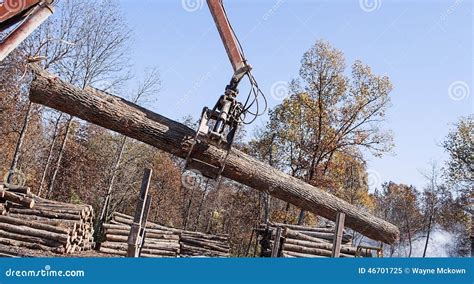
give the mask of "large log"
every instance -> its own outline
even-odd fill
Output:
[[[310,231],[317,232],[332,233],[336,232],[334,227],[311,227],[307,226],[290,224],[278,223],[271,223],[269,224],[272,228],[277,227],[281,227],[288,228],[292,230],[301,231]],[[267,224],[260,224],[260,227],[264,229],[265,228],[267,227]]]
[[[304,241],[295,239],[291,239],[287,238],[285,240],[285,245],[293,245],[310,248],[315,248],[322,249],[330,251],[332,251],[333,245],[328,243],[328,244],[313,242]],[[348,254],[355,255],[357,250],[356,247],[345,246],[341,246],[341,252],[344,253]]]
[[[72,220],[79,221],[82,219],[81,216],[76,214],[62,213],[49,210],[42,210],[26,209],[14,208],[10,208],[9,211],[10,212],[14,214],[20,214],[37,216],[42,217],[46,217],[52,219],[57,219]]]
[[[0,229],[5,231],[8,232],[25,235],[37,237],[41,238],[45,238],[49,240],[57,241],[65,244],[69,242],[71,237],[67,234],[60,234],[43,230],[31,228],[23,226],[12,225],[10,224],[4,223],[0,223]]]
[[[36,243],[50,247],[63,247],[65,244],[55,240],[51,240],[46,238],[37,237],[23,234],[12,233],[2,230],[0,230],[0,240],[8,239],[21,241],[24,242]]]
[[[51,247],[40,244],[39,243],[31,242],[20,241],[11,239],[4,238],[0,238],[0,244],[5,245],[16,247],[24,247],[24,248],[40,250],[44,251],[48,251],[56,253],[62,253],[65,251],[64,247]]]
[[[331,257],[333,253],[329,250],[317,248],[301,246],[290,244],[285,243],[283,246],[283,251],[289,251],[306,254],[318,255],[322,256]],[[352,255],[343,253],[339,253],[341,257],[355,257]]]
[[[6,223],[14,225],[30,227],[31,228],[48,231],[51,232],[61,234],[68,234],[72,231],[70,229],[59,227],[61,226],[55,226],[34,221],[29,220],[21,219],[5,216],[0,216],[0,222],[2,223]]]
[[[35,203],[35,201],[29,197],[21,196],[12,192],[4,190],[0,190],[0,198],[4,199],[13,203],[19,204],[24,206],[28,208],[33,208]]]
[[[176,122],[125,100],[93,89],[83,90],[63,81],[40,68],[36,65],[32,65],[33,79],[30,90],[30,101],[41,104],[69,114],[143,142],[182,158],[186,157],[189,147],[189,139],[195,135],[194,131],[180,123]],[[253,158],[237,150],[233,149],[227,159],[223,176],[258,190],[267,192],[273,196],[331,220],[335,220],[338,212],[346,213],[346,226],[355,230],[368,237],[388,243],[393,243],[398,239],[399,231],[397,227],[328,193],[281,172],[268,165]],[[211,164],[223,159],[225,151],[209,145],[197,144],[193,151],[195,157]]]

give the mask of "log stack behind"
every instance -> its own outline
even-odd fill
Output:
[[[197,232],[187,231],[165,226],[150,222],[146,222],[146,231],[145,242],[141,252],[141,257],[194,257],[198,256],[219,257],[225,257],[230,256],[229,236],[208,234]],[[108,253],[119,256],[125,256],[127,247],[127,240],[134,217],[114,211],[112,219],[109,224],[104,224],[106,235],[106,241],[101,244],[100,251],[104,253]]]
[[[275,242],[276,232],[278,227],[283,228],[278,255],[282,257],[331,257],[332,253],[334,233],[334,227],[310,227],[276,223],[268,225],[264,224],[260,225],[258,232],[261,237],[262,251],[262,256],[268,256]],[[341,252],[340,257],[355,257],[357,254],[357,248],[351,245],[352,237],[345,231],[342,238]],[[369,256],[367,253],[361,256]]]
[[[44,256],[62,254],[69,254],[81,251],[88,250],[93,248],[93,210],[91,205],[79,205],[60,202],[41,198],[30,193],[29,187],[22,187],[8,188],[3,186],[2,190],[6,193],[15,195],[14,200],[19,202],[14,202],[10,199],[3,199],[0,203],[0,251],[0,255],[5,256]],[[34,204],[30,207],[28,204]]]
[[[177,257],[180,251],[179,234],[168,230],[163,230],[147,228],[145,237],[145,241],[140,254],[141,257]],[[131,225],[122,223],[118,224],[104,224],[106,241],[100,244],[100,252],[117,256],[127,256],[127,240],[131,229]]]

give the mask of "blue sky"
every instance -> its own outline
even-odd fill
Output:
[[[431,160],[443,161],[446,157],[439,145],[454,122],[460,117],[473,113],[473,20],[472,0],[420,1],[356,0],[350,1],[256,0],[224,0],[232,24],[244,48],[247,58],[254,68],[254,74],[269,99],[270,108],[280,102],[271,96],[271,89],[277,82],[288,81],[297,77],[302,54],[318,39],[324,39],[344,52],[348,66],[358,59],[371,66],[375,73],[389,75],[396,89],[391,93],[392,105],[389,111],[386,127],[393,131],[395,142],[394,153],[380,158],[367,156],[370,182],[372,188],[381,182],[391,180],[421,187],[424,183],[420,170],[427,169]],[[147,107],[170,118],[178,120],[189,114],[197,118],[204,105],[214,105],[233,72],[206,4],[204,0],[166,0],[162,1],[142,0],[122,0],[121,4],[126,18],[133,31],[132,61],[137,72],[149,67],[158,67],[164,85],[155,102]],[[253,125],[260,126],[266,121],[264,116]],[[247,131],[252,135],[252,126]]]

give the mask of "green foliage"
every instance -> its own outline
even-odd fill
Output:
[[[276,165],[294,175],[317,185],[315,178],[326,174],[335,153],[342,153],[362,159],[360,151],[367,150],[378,157],[392,148],[392,139],[390,133],[382,130],[381,126],[385,116],[385,112],[389,105],[389,94],[392,89],[391,81],[386,77],[375,75],[369,67],[357,60],[353,65],[350,79],[345,76],[345,60],[342,52],[323,41],[319,41],[303,55],[299,80],[294,80],[290,85],[288,98],[271,110],[269,121],[259,137],[251,143],[263,159],[267,159],[270,142],[274,155],[279,157]]]

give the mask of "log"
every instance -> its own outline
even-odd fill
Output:
[[[152,251],[154,252],[152,253],[148,250],[142,250],[142,252],[139,256],[149,258],[165,257],[176,256],[175,252],[171,254],[168,252],[163,252],[156,250]],[[99,250],[100,252],[113,255],[116,256],[126,256],[127,253],[126,250],[114,249],[103,247],[102,246]]]
[[[178,234],[182,232],[182,230],[174,228],[164,226],[156,224],[151,222],[147,222],[146,225],[147,230],[150,229],[173,233]],[[117,224],[122,225],[126,225],[130,227],[133,222],[133,218],[131,216],[125,215],[126,217],[123,216],[124,214],[119,215],[114,213],[113,219],[116,223]]]
[[[145,244],[142,250],[143,252],[143,249],[152,249],[170,252],[174,252],[176,253],[178,252],[180,247],[178,243],[174,243],[176,244]],[[107,241],[107,242],[102,243],[101,247],[116,249],[127,251],[127,244],[122,242],[111,242]]]
[[[180,236],[176,235],[169,234],[163,233],[155,233],[147,231],[146,238],[149,239],[153,239],[168,240],[172,241],[173,240],[178,240]],[[106,234],[109,235],[114,236],[112,235],[121,236],[128,236],[129,234],[129,229],[128,231],[124,230],[111,229],[107,229]]]
[[[109,242],[122,242],[125,244],[126,244],[128,236],[118,235],[114,235],[106,234],[106,241]],[[168,243],[166,244],[171,244],[175,243],[175,244],[179,243],[179,240],[177,239],[173,240],[169,240],[165,239],[164,240],[158,239],[149,239],[145,238],[145,244],[149,244],[153,243],[158,244],[164,243],[162,244]]]
[[[184,244],[181,244],[181,255],[189,256],[213,256],[224,257],[228,257],[229,255],[228,253],[220,252],[203,248],[188,245]]]
[[[291,238],[308,241],[315,242],[324,243],[328,243],[326,240],[313,237],[290,229],[286,229],[285,232],[285,237],[287,238]]]
[[[26,220],[14,218],[6,216],[0,216],[0,222],[2,223],[6,223],[14,225],[22,226],[26,226],[31,228],[43,230],[55,233],[62,234],[69,234],[71,231],[68,229],[57,226],[53,226],[48,224],[45,224],[38,222]]]
[[[58,241],[44,238],[26,235],[13,233],[1,230],[0,231],[0,239],[8,239],[21,241],[26,242],[35,243],[50,247],[62,247],[65,245],[64,244]]]
[[[2,198],[13,203],[19,204],[24,206],[28,208],[33,208],[35,203],[36,202],[32,199],[28,197],[19,195],[9,191],[5,190],[1,190],[0,193],[0,198]]]
[[[31,189],[29,187],[16,185],[11,185],[7,186],[1,182],[0,183],[0,189],[1,191],[2,187],[9,190],[10,191],[16,193],[29,194],[31,193]]]
[[[315,232],[332,233],[334,232],[334,227],[324,227],[326,228],[320,227],[310,227],[301,225],[297,225],[280,223],[270,223],[270,227],[282,227],[287,228],[298,231],[311,231]],[[262,228],[264,228],[268,225],[264,224],[259,225]]]
[[[6,245],[1,245],[0,243],[0,253],[5,255],[9,257],[27,257],[30,255],[22,249],[17,247],[14,247]]]
[[[309,231],[298,231],[299,233],[307,235],[312,237],[330,241],[332,242],[334,239],[335,234],[333,233],[328,233]],[[345,235],[343,235],[341,240],[344,244],[348,243],[352,241],[352,236],[347,234]]]
[[[230,249],[228,242],[228,240],[222,241],[214,240],[204,239],[197,237],[192,237],[184,236],[182,235],[180,239],[182,242],[195,241],[205,242],[205,243],[214,245],[218,246],[222,248]]]
[[[300,253],[291,251],[282,251],[282,256],[285,257],[292,257],[292,258],[296,257],[301,258],[318,258],[327,257],[325,256],[316,255]]]
[[[10,254],[2,252],[0,252],[0,257],[4,257],[15,258],[19,256],[11,254]]]
[[[128,231],[130,230],[130,226],[126,225],[117,225],[115,224],[105,223],[102,225],[105,229],[109,229],[124,230]]]
[[[181,236],[183,238],[196,238],[208,240],[213,240],[223,242],[227,242],[229,238],[227,235],[216,235],[208,234],[200,232],[182,231]]]
[[[188,239],[186,240],[182,240],[182,243],[192,246],[196,246],[200,248],[204,248],[209,250],[221,252],[225,253],[229,253],[229,249],[228,248],[224,248],[218,245],[202,241],[196,240]]]
[[[35,103],[41,104],[61,111],[151,145],[161,150],[182,158],[187,156],[189,148],[189,140],[196,135],[194,131],[182,124],[169,119],[118,97],[90,88],[87,91],[76,87],[43,70],[37,65],[30,65],[33,72],[33,79],[30,89],[30,100]],[[399,231],[396,226],[372,215],[366,210],[360,209],[336,197],[321,189],[317,188],[277,170],[270,166],[236,149],[232,149],[227,158],[223,176],[255,189],[266,192],[275,197],[295,205],[303,209],[331,220],[335,220],[338,212],[346,213],[346,226],[370,238],[392,244],[398,239]],[[194,148],[193,155],[203,161],[214,165],[216,161],[221,161],[226,154],[224,150],[208,145],[198,144]]]
[[[70,236],[66,234],[60,234],[52,232],[36,229],[31,228],[22,226],[18,226],[4,223],[0,223],[0,229],[2,229],[8,232],[32,236],[49,239],[50,240],[56,240],[60,242],[65,244],[69,242],[70,240]]]
[[[21,241],[3,238],[0,238],[0,244],[5,245],[16,247],[22,247],[30,249],[40,250],[45,251],[49,251],[55,253],[62,253],[65,251],[64,247],[51,247],[43,245],[38,243]]]
[[[45,217],[53,219],[75,220],[79,221],[82,219],[80,215],[64,213],[55,212],[50,210],[42,210],[28,209],[12,208],[8,211],[15,214],[17,214],[32,215],[41,217]]]
[[[293,245],[310,248],[315,248],[322,249],[330,251],[332,251],[333,245],[328,243],[328,244],[312,242],[305,241],[286,238],[285,241],[285,245],[288,244]],[[345,246],[341,246],[340,252],[343,253],[353,255],[357,254],[356,253],[356,247]]]
[[[331,257],[333,253],[329,250],[301,246],[290,244],[285,243],[283,246],[283,251],[291,251],[299,253],[308,254],[312,254],[317,255]],[[346,253],[340,253],[340,257],[354,257],[354,255],[344,254]]]
[[[42,223],[61,227],[66,228],[70,228],[73,230],[82,226],[83,226],[83,224],[82,220],[68,220],[54,219],[50,219],[46,217],[43,217],[34,215],[12,214],[7,215],[14,218],[20,218],[26,220],[35,220]]]

